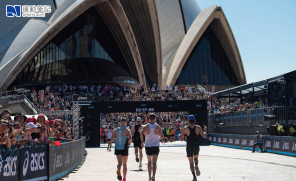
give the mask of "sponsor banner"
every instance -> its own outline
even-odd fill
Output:
[[[0,157],[0,180],[7,181],[17,181],[18,179],[18,169],[19,151],[18,146],[14,146],[13,144],[10,149],[6,149],[5,146],[6,145],[1,145],[0,148],[1,152]]]
[[[70,172],[80,163],[85,151],[85,138],[79,140],[67,143],[65,143],[58,147],[50,147],[49,154],[49,180],[54,180],[59,178],[69,173]]]
[[[20,180],[24,181],[33,179],[34,180],[46,180],[48,175],[48,145],[41,143],[43,144],[30,144],[32,143],[24,145],[24,146],[20,151],[20,163],[19,161],[20,167]]]
[[[256,142],[253,135],[236,135],[214,134],[209,134],[209,141],[213,144],[222,146],[226,146],[244,149],[253,149],[253,147]],[[263,136],[263,149],[268,151],[269,152],[277,153],[282,154],[294,156],[296,156],[296,138],[292,137],[279,137],[267,136]]]
[[[283,152],[287,152],[296,155],[296,138],[288,137],[265,137],[265,143],[264,148],[268,150],[278,151]]]
[[[215,134],[209,134],[209,140],[213,143],[217,144],[217,145],[221,144],[222,145],[229,145],[232,147],[244,147],[253,148],[254,142],[255,144],[254,136],[249,136],[237,135],[233,135]],[[215,140],[217,141],[214,141]]]
[[[92,99],[92,97],[90,96],[77,95],[73,95],[73,101],[91,101]]]

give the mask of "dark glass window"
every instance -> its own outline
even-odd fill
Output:
[[[197,85],[195,84],[204,85],[209,85],[232,86],[239,86],[238,78],[236,76],[228,58],[220,42],[210,25],[206,30],[193,50],[191,54],[187,60],[177,80],[176,84],[183,85]]]
[[[32,85],[40,83],[51,83],[74,82],[105,82],[128,83],[138,83],[138,81],[132,76],[130,68],[127,64],[115,39],[102,18],[94,8],[91,8],[78,17],[55,36],[25,67],[17,77],[12,85]]]

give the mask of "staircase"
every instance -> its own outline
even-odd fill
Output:
[[[22,112],[25,114],[34,115],[38,114],[38,110],[37,109],[29,99],[24,95],[10,95],[8,96],[2,96],[0,99],[0,111],[2,111],[5,109],[9,109],[13,115],[17,113]]]

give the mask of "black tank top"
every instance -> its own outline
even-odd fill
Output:
[[[135,125],[135,128],[134,139],[138,141],[140,140],[140,136],[139,129],[141,125]]]
[[[200,143],[200,135],[197,135],[195,131],[196,127],[195,125],[194,128],[190,128],[188,125],[189,131],[190,129],[190,133],[189,137],[187,134],[187,147],[190,146],[199,145]]]

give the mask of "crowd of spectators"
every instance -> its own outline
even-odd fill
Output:
[[[211,100],[211,96],[212,92],[208,91],[206,86],[203,88],[199,86],[177,86],[173,87],[167,86],[162,90],[155,84],[145,89],[143,85],[117,85],[107,84],[103,85],[99,84],[63,84],[59,85],[51,85],[38,89],[34,87],[26,88],[18,88],[14,87],[11,91],[0,92],[0,96],[15,95],[26,95],[31,101],[38,111],[47,111],[70,110],[72,106],[72,95],[74,94],[91,96],[93,102],[132,101],[164,101],[187,100],[207,100],[208,110],[208,114],[213,114],[228,113],[238,111],[244,111],[248,109],[253,109],[265,106],[260,102],[256,102],[252,104],[246,103],[240,99],[224,98]],[[187,113],[158,113],[157,116],[158,121],[164,129],[170,129],[174,132],[178,132],[181,126],[186,126]],[[118,119],[118,115],[122,117],[125,116],[129,121],[129,125],[134,124],[134,120],[138,115],[133,113],[125,114],[117,113],[115,114],[103,115],[102,120],[102,127],[108,128],[111,125],[105,125],[104,123],[115,125],[114,121]],[[45,127],[55,131],[55,125],[61,125],[60,122],[64,122],[71,128],[70,122],[61,121],[64,119],[57,119],[54,121],[46,121],[46,123],[39,123],[42,127],[40,134],[44,134]],[[139,116],[143,118],[143,124],[147,118],[146,113],[143,113]],[[70,139],[71,129],[69,128],[67,132],[67,139]],[[25,124],[22,122],[22,131],[25,131]],[[48,141],[46,137],[45,135],[45,141]],[[212,87],[212,91],[216,89]],[[169,134],[168,130],[165,134]]]
[[[58,145],[62,142],[69,141],[73,140],[72,136],[71,121],[66,120],[65,117],[50,117],[47,119],[43,114],[39,114],[36,119],[34,116],[28,117],[21,113],[17,114],[12,120],[9,109],[5,109],[1,114],[0,125],[0,144],[1,146],[5,145],[6,148],[10,148],[12,144],[13,145],[19,145],[20,150],[26,143],[34,143],[32,144],[41,143],[45,143],[51,145]]]
[[[26,95],[32,102],[37,109],[43,111],[69,110],[72,106],[72,95],[74,94],[91,96],[94,102],[128,101],[164,101],[187,100],[207,100],[208,110],[208,114],[213,114],[226,113],[238,111],[244,111],[248,109],[254,109],[267,106],[262,103],[262,100],[251,103],[247,101],[234,98],[223,98],[210,100],[212,92],[208,91],[207,87],[203,88],[199,86],[176,86],[174,87],[166,86],[165,90],[161,90],[156,84],[146,89],[141,85],[115,85],[107,84],[103,85],[99,84],[95,85],[77,84],[63,84],[61,85],[49,85],[43,89],[27,88],[13,88],[12,91],[6,91],[0,94],[1,95],[7,95],[10,93],[14,95]],[[212,91],[216,89],[212,87]]]

